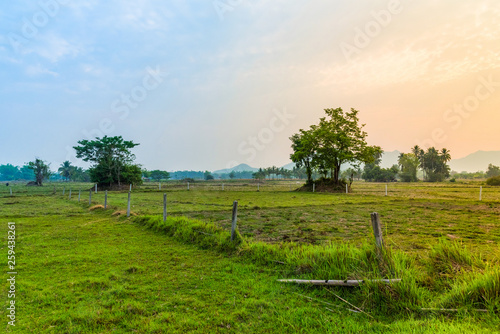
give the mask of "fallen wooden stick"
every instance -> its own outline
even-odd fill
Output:
[[[311,280],[289,279],[280,279],[279,282],[290,283],[305,284],[318,285],[341,286],[358,286],[364,283],[369,282],[380,282],[384,283],[389,284],[402,281],[399,279],[388,279],[366,280]]]

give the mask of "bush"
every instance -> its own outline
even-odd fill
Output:
[[[496,177],[492,177],[488,179],[487,179],[486,183],[488,184],[486,185],[495,186],[500,186],[500,176],[494,176]]]

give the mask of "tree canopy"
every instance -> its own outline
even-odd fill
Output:
[[[308,183],[312,183],[312,171],[317,170],[326,180],[329,176],[336,186],[340,185],[340,169],[342,164],[349,163],[357,167],[361,163],[372,163],[377,155],[381,155],[382,149],[378,146],[369,146],[366,141],[367,133],[363,130],[364,124],[359,124],[358,111],[352,108],[349,112],[344,112],[341,107],[334,109],[325,109],[326,117],[320,118],[319,125],[311,125],[308,130],[299,129],[299,133],[295,134],[291,137],[293,152],[290,157],[297,167],[305,167],[308,181]]]
[[[49,164],[46,164],[43,160],[36,158],[35,161],[32,161],[27,164],[28,168],[32,170],[34,172],[35,176],[35,182],[37,186],[42,186],[43,182],[44,179],[48,179],[50,177],[51,173],[50,169]]]
[[[140,144],[130,141],[126,141],[120,136],[111,137],[105,136],[102,138],[97,137],[95,140],[84,140],[78,141],[79,146],[75,146],[76,156],[87,162],[92,162],[93,164],[89,171],[91,181],[97,183],[102,186],[109,186],[118,185],[119,188],[122,183],[126,184],[130,183],[135,184],[139,184],[143,181],[141,177],[142,173],[140,166],[131,164],[135,160],[135,156],[129,151]]]

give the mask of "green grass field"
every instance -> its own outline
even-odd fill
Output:
[[[108,192],[108,209],[88,210],[88,184],[58,184],[53,195],[53,184],[36,189],[14,184],[12,198],[7,187],[0,189],[1,247],[7,273],[7,222],[16,222],[16,327],[7,326],[8,283],[2,285],[4,327],[9,331],[23,333],[176,333],[193,332],[360,333],[485,333],[500,332],[500,188],[483,187],[483,200],[479,201],[479,183],[457,184],[388,184],[388,197],[383,184],[354,183],[352,194],[309,193],[289,191],[294,182],[275,181],[258,186],[252,182],[225,182],[224,192],[220,183],[195,182],[188,189],[184,183],[166,183],[160,192],[157,185],[149,184],[132,190],[132,211],[135,216],[128,219],[123,216],[128,192]],[[391,287],[368,284],[359,288],[309,287],[275,282],[281,278],[334,279],[390,277],[403,278],[402,283]],[[371,211],[381,214],[388,261],[382,266],[375,255],[370,220]],[[238,226],[241,236],[236,246],[228,242],[232,203],[239,201]],[[163,192],[167,193],[169,219],[165,225],[161,221]],[[104,203],[104,193],[92,194],[92,206]],[[458,312],[423,311],[422,308],[458,308]],[[80,204],[77,197],[79,188],[84,189]],[[339,297],[366,312],[359,312]]]

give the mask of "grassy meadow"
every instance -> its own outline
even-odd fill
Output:
[[[132,189],[131,218],[126,218],[127,192],[108,192],[108,209],[104,210],[104,191],[92,195],[92,206],[88,205],[90,184],[50,184],[37,189],[14,183],[10,197],[9,187],[0,187],[1,248],[7,262],[7,222],[16,222],[17,322],[15,327],[7,326],[6,307],[2,309],[5,328],[10,332],[29,333],[186,333],[253,333],[310,333],[485,333],[500,332],[500,188],[488,187],[480,183],[390,184],[385,197],[385,184],[354,182],[351,194],[310,193],[294,191],[300,184],[288,181],[267,181],[259,186],[254,182],[224,181],[224,191],[221,182],[196,182],[191,184],[166,182],[159,191],[158,184],[148,184]],[[368,283],[358,288],[300,286],[276,282],[279,278],[329,279],[401,278],[402,282],[390,286]],[[370,212],[379,212],[387,250],[381,255],[376,252],[370,220]],[[232,202],[239,202],[237,241],[229,241]],[[161,220],[163,193],[167,193],[169,218],[165,223]],[[8,285],[4,282],[1,292],[7,306]],[[479,202],[479,186],[484,189]],[[444,313],[440,308],[457,310]],[[83,195],[78,203],[78,189]]]

